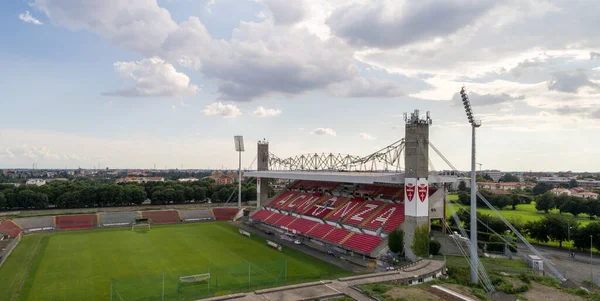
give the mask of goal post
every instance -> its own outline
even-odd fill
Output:
[[[150,230],[151,228],[151,220],[148,218],[135,218],[132,223],[132,231],[134,231],[137,229]]]
[[[178,293],[181,292],[182,287],[190,285],[199,285],[206,284],[208,292],[210,292],[210,281],[211,277],[210,272],[209,273],[193,275],[179,277],[178,288]]]

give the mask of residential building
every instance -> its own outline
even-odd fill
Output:
[[[197,181],[200,179],[194,178],[181,178],[177,180],[180,182],[192,182]]]
[[[582,192],[571,193],[571,196],[573,196],[588,199],[598,199],[598,194],[593,192],[584,191]]]
[[[555,188],[551,190],[556,196],[558,196],[562,194],[571,195],[571,191],[569,189],[559,188]]]
[[[528,183],[512,182],[501,182],[497,183],[493,182],[478,182],[477,185],[478,185],[478,189],[485,189],[493,191],[496,190],[504,190],[506,191],[516,189],[524,189],[528,187],[533,187],[532,185]]]
[[[126,178],[121,178],[116,180],[116,183],[142,183],[151,182],[164,181],[164,177],[124,177]]]
[[[46,180],[42,179],[32,178],[27,180],[26,185],[34,185],[41,186],[46,184]]]

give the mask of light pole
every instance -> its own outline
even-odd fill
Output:
[[[235,148],[239,155],[238,177],[238,208],[241,209],[241,192],[242,194],[241,185],[241,154],[244,150],[243,136],[234,136]]]
[[[592,253],[593,243],[593,235],[590,235],[590,270],[591,280],[593,284],[593,260],[592,262],[593,257]]]
[[[463,86],[460,92],[463,103],[468,120],[472,128],[471,173],[471,192],[470,213],[471,217],[470,250],[471,265],[470,270],[470,281],[475,284],[478,283],[478,275],[477,270],[479,263],[478,264],[477,243],[477,227],[476,204],[476,196],[477,192],[476,179],[476,128],[481,127],[481,122],[475,120],[473,114],[469,99],[464,86]]]
[[[570,225],[570,221],[568,221],[568,235],[569,251],[569,257],[572,258],[571,248],[570,237],[570,231],[571,229]]]

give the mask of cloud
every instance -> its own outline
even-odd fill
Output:
[[[599,119],[600,121],[600,109],[597,110],[591,114],[591,117],[595,119]]]
[[[207,105],[203,111],[205,116],[221,116],[227,118],[235,118],[241,115],[241,111],[237,107],[236,105],[230,104],[224,104],[220,102],[218,102]]]
[[[548,82],[548,90],[554,90],[569,93],[577,93],[580,88],[588,86],[589,87],[597,88],[598,84],[590,81],[588,76],[585,71],[581,69],[576,70],[555,72],[553,75],[553,79]]]
[[[19,19],[27,23],[31,23],[37,25],[43,25],[43,22],[42,22],[31,15],[29,11],[27,11],[24,13],[19,14]]]
[[[157,50],[171,32],[177,30],[177,25],[171,18],[169,11],[158,6],[155,0],[132,1],[112,0],[93,1],[95,0],[77,1],[51,0],[35,0],[32,5],[43,12],[56,24],[72,30],[79,30],[84,29],[95,33],[110,41],[113,45],[137,51],[147,56],[157,55]]]
[[[322,135],[332,136],[336,136],[336,132],[330,128],[317,128],[311,132],[314,135],[319,135],[324,136]]]
[[[274,0],[260,0],[269,10],[272,14],[276,25],[290,25],[296,23],[300,21],[305,17],[306,13],[305,1],[303,0],[286,1]]]
[[[514,97],[505,93],[499,94],[480,94],[473,92],[468,93],[470,102],[471,102],[472,106],[489,106],[493,105],[506,103],[524,99],[524,95],[516,96]],[[456,92],[453,96],[451,100],[453,104],[462,106],[462,99],[460,93]]]
[[[177,97],[190,96],[196,94],[200,89],[199,87],[190,83],[190,79],[186,74],[176,71],[174,66],[157,57],[154,57],[135,62],[118,62],[114,63],[115,70],[124,78],[135,80],[135,87],[104,93],[104,95],[113,96],[137,97],[144,96]]]
[[[333,37],[322,39],[304,27],[286,26],[275,26],[275,20],[269,19],[259,22],[240,22],[238,28],[234,29],[230,39],[213,38],[199,18],[192,17],[178,24],[174,22],[166,9],[159,7],[155,0],[133,1],[108,0],[104,1],[79,1],[73,4],[67,1],[55,0],[36,0],[33,5],[46,14],[55,24],[75,30],[84,29],[98,34],[117,46],[138,52],[147,57],[159,56],[172,64],[178,63],[201,72],[208,78],[216,80],[221,100],[247,101],[260,97],[268,97],[274,94],[281,94],[287,96],[299,95],[310,91],[323,89],[333,83],[351,80],[359,74],[353,50],[340,39]]]
[[[352,44],[360,46],[370,46],[380,48],[389,48],[401,46],[422,40],[431,40],[451,34],[467,26],[482,16],[494,5],[494,1],[487,0],[483,1],[465,1],[461,0],[449,1],[436,1],[432,0],[412,1],[380,0],[382,1],[368,1],[361,3],[355,3],[337,8],[326,21],[336,35],[345,39]]]
[[[599,59],[600,59],[600,52],[590,52],[590,60]]]
[[[264,106],[259,106],[253,113],[254,116],[259,117],[271,117],[278,116],[280,115],[282,111],[278,109],[269,109],[262,107]]]
[[[359,135],[361,139],[370,140],[375,140],[376,138],[366,133],[360,133]]]
[[[403,93],[397,84],[390,80],[382,80],[375,78],[364,78],[360,77],[349,81],[333,84],[328,87],[328,91],[330,95],[338,97],[358,98],[369,97],[395,97],[403,95]]]

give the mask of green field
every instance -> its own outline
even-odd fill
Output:
[[[133,232],[127,228],[59,232],[25,236],[6,263],[0,269],[0,294],[3,300],[111,300],[111,285],[113,294],[112,300],[160,300],[163,275],[165,280],[165,300],[192,300],[207,291],[206,284],[185,287],[177,293],[179,276],[212,273],[210,294],[224,294],[268,286],[280,285],[342,276],[349,273],[335,266],[292,249],[286,248],[281,252],[267,246],[264,239],[258,237],[248,238],[239,234],[237,228],[224,222],[157,226],[146,232]],[[251,274],[250,287],[247,278]]]

